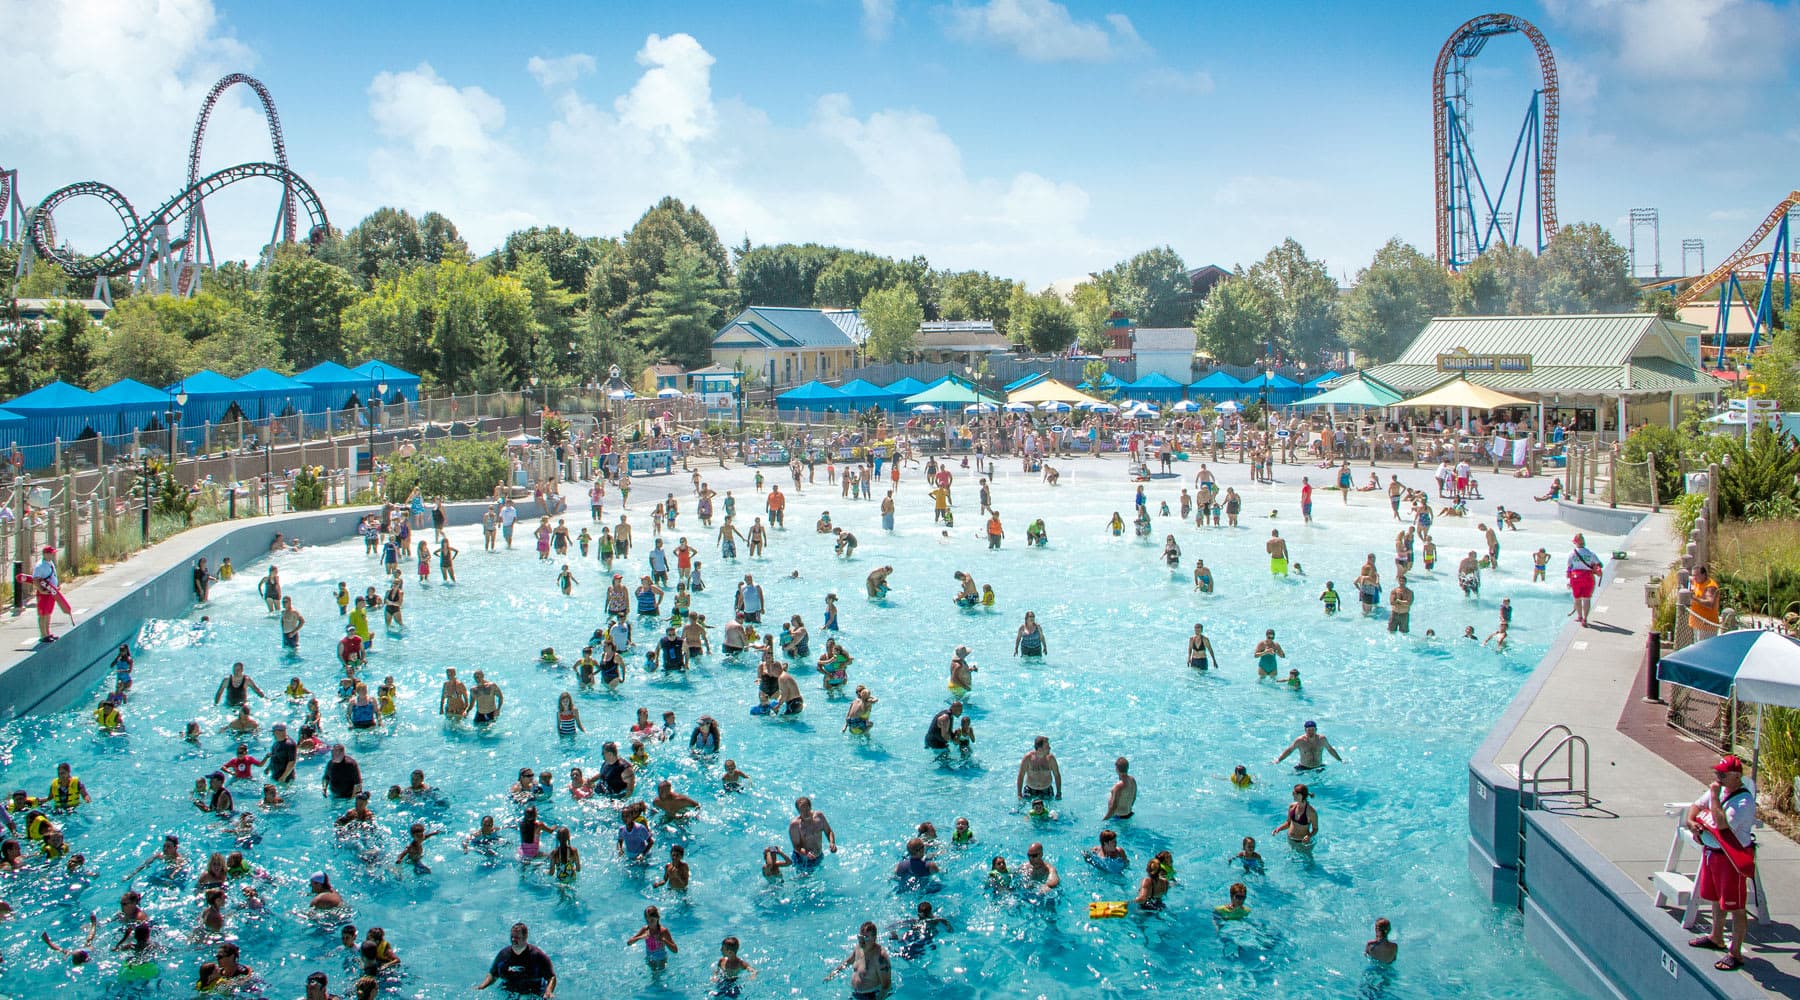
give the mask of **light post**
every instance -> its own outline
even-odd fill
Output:
[[[734,385],[734,392],[737,415],[737,429],[741,438],[744,428],[744,393],[743,382],[745,373],[742,360],[740,356],[734,363],[734,369],[736,377]]]
[[[380,365],[373,365],[370,370],[371,393],[369,399],[368,437],[369,481],[372,490],[374,483],[376,468],[374,453],[375,449],[376,401],[385,395],[387,387],[384,368]]]
[[[169,414],[169,469],[171,476],[175,469],[178,426],[181,418],[181,410],[189,398],[185,390],[185,383],[180,383],[168,390],[171,403]]]
[[[540,436],[542,435],[544,424],[544,412],[547,407],[547,386],[544,401],[540,409]],[[535,396],[540,380],[539,376],[533,374],[529,380],[533,395]]]

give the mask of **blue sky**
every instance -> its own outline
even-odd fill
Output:
[[[292,5],[191,0],[0,0],[0,22],[17,30],[16,86],[0,106],[0,167],[18,168],[27,200],[79,179],[106,180],[145,209],[176,193],[200,97],[225,72],[248,71],[270,86],[280,110],[292,165],[320,191],[336,225],[348,226],[379,204],[445,212],[479,252],[534,222],[614,235],[665,192],[700,206],[728,241],[816,240],[995,271],[1040,285],[1081,276],[1150,245],[1171,244],[1192,264],[1249,262],[1289,235],[1347,279],[1392,235],[1432,252],[1431,68],[1443,40],[1489,3],[1058,3],[1051,0],[794,0],[759,3],[320,3]],[[1563,95],[1558,204],[1563,221],[1600,221],[1625,241],[1630,208],[1660,208],[1664,273],[1680,270],[1680,239],[1699,236],[1715,263],[1794,185],[1800,128],[1777,111],[1800,96],[1782,49],[1800,35],[1800,8],[1766,0],[1541,0],[1508,8],[1537,23],[1555,49]],[[1496,39],[1474,64],[1475,139],[1490,172],[1509,151],[1537,71],[1526,42]],[[244,258],[266,240],[274,212],[270,190],[237,188],[207,204],[221,253]],[[262,123],[240,89],[216,112],[203,161],[209,169],[269,156]],[[60,230],[79,247],[111,242],[107,214],[91,203],[59,211]]]

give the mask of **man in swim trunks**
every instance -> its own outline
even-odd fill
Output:
[[[1304,724],[1302,733],[1275,759],[1274,763],[1278,764],[1297,751],[1299,755],[1295,770],[1302,772],[1323,769],[1323,753],[1329,753],[1333,759],[1342,762],[1342,758],[1327,738],[1317,731],[1317,722],[1308,719]]]
[[[1188,639],[1188,666],[1205,671],[1210,665],[1216,668],[1216,657],[1211,642],[1203,633],[1203,625],[1197,622],[1194,627],[1194,634]]]
[[[542,997],[546,1000],[553,1000],[557,984],[557,978],[551,959],[535,945],[529,944],[527,926],[523,923],[515,923],[510,932],[510,946],[501,950],[492,963],[486,977],[477,985],[476,990],[484,990],[498,981],[508,993]]]
[[[1023,799],[1050,798],[1060,799],[1062,792],[1062,778],[1057,760],[1050,748],[1050,739],[1046,736],[1040,735],[1035,738],[1033,750],[1022,757],[1016,776],[1015,785],[1016,796]]]
[[[1478,597],[1481,585],[1479,560],[1477,554],[1474,550],[1469,550],[1466,556],[1460,561],[1458,567],[1458,582],[1465,596]]]
[[[1109,819],[1127,819],[1132,817],[1138,790],[1136,779],[1128,773],[1129,760],[1122,756],[1116,759],[1115,768],[1118,779],[1110,791],[1103,821]]]
[[[1387,493],[1396,522],[1400,520],[1400,507],[1405,488],[1399,483],[1397,475],[1391,475],[1390,482],[1387,488]]]
[[[469,692],[467,686],[458,679],[455,668],[451,667],[445,670],[446,679],[442,686],[440,698],[440,714],[454,720],[460,720],[466,715],[469,705]]]
[[[1490,568],[1498,569],[1498,557],[1500,549],[1500,544],[1496,532],[1484,523],[1479,523],[1478,528],[1483,534],[1487,544],[1489,559]]]
[[[776,664],[778,672],[775,679],[777,688],[775,698],[779,708],[780,714],[787,715],[799,714],[804,709],[804,701],[797,683],[787,669],[786,663],[778,660]]]
[[[737,589],[735,610],[741,613],[745,622],[752,624],[761,623],[764,607],[764,596],[762,588],[755,583],[751,574],[745,574],[743,582]]]
[[[281,626],[283,647],[292,650],[298,650],[300,633],[306,619],[293,607],[291,596],[282,596]]]
[[[875,1000],[888,994],[892,984],[891,959],[879,939],[879,928],[871,921],[862,924],[857,942],[852,951],[826,978],[834,978],[846,968],[851,969],[850,982],[852,1000]]]
[[[1280,538],[1278,530],[1272,530],[1270,539],[1265,543],[1265,548],[1270,558],[1270,567],[1272,574],[1280,576],[1287,576],[1288,552],[1285,540]]]
[[[1388,598],[1390,609],[1388,624],[1388,632],[1393,633],[1408,634],[1410,609],[1414,594],[1407,585],[1405,574],[1397,576],[1394,588],[1389,591]]]
[[[1265,638],[1258,643],[1253,653],[1257,661],[1258,679],[1275,678],[1277,670],[1277,660],[1285,657],[1285,651],[1275,640],[1275,631],[1270,629],[1265,631]]]
[[[797,817],[790,822],[789,829],[790,841],[796,863],[814,864],[821,860],[821,848],[828,845],[829,853],[836,853],[838,849],[834,833],[824,813],[813,811],[811,797],[801,796],[795,802]]]
[[[473,706],[475,710],[474,720],[475,724],[487,724],[496,720],[504,702],[503,692],[498,685],[486,679],[483,671],[477,670],[474,675],[476,683],[472,691]]]

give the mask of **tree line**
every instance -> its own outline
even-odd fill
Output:
[[[737,310],[750,305],[860,309],[871,334],[864,352],[878,360],[902,360],[916,352],[918,326],[925,320],[990,320],[1007,340],[1036,353],[1105,348],[1108,325],[1122,318],[1144,327],[1193,326],[1201,352],[1222,363],[1250,364],[1272,353],[1287,361],[1323,358],[1348,346],[1374,361],[1388,360],[1435,314],[1619,311],[1641,306],[1624,250],[1597,225],[1565,227],[1542,257],[1499,247],[1454,276],[1399,239],[1384,245],[1347,292],[1291,238],[1248,267],[1239,266],[1199,302],[1182,256],[1166,246],[1147,249],[1061,292],[976,270],[935,270],[923,255],[902,259],[816,243],[726,246],[701,210],[667,196],[618,237],[583,236],[556,226],[515,231],[495,250],[478,258],[444,215],[383,208],[312,248],[279,246],[255,264],[227,263],[207,273],[192,297],[132,293],[127,281],[113,281],[116,306],[99,327],[74,305],[59,308],[44,324],[18,323],[16,299],[86,296],[51,265],[12,280],[18,246],[0,247],[0,274],[7,274],[0,339],[0,394],[17,395],[55,379],[95,388],[128,377],[159,387],[205,367],[234,374],[265,365],[288,374],[325,360],[383,359],[421,375],[430,389],[475,393],[518,388],[533,375],[561,385],[601,377],[613,365],[634,373],[648,359],[703,366],[713,333]]]

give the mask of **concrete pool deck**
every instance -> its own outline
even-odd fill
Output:
[[[1599,997],[1751,997],[1800,995],[1800,966],[1793,960],[1800,943],[1800,846],[1766,827],[1758,829],[1759,869],[1768,899],[1770,924],[1752,923],[1744,970],[1725,974],[1711,968],[1718,954],[1685,946],[1694,933],[1681,927],[1682,909],[1655,906],[1651,875],[1664,868],[1678,819],[1671,805],[1691,802],[1703,790],[1716,756],[1659,724],[1661,707],[1641,704],[1649,613],[1643,587],[1676,557],[1678,549],[1667,515],[1648,518],[1628,540],[1629,561],[1607,560],[1610,578],[1594,597],[1593,628],[1567,627],[1471,763],[1471,867],[1497,900],[1516,904],[1520,822],[1525,823],[1524,900],[1525,934],[1534,947],[1570,984]],[[1592,807],[1568,796],[1542,797],[1539,809],[1518,812],[1520,756],[1547,728],[1561,724],[1588,742]],[[1698,849],[1688,846],[1681,865],[1690,876],[1698,866]],[[1540,767],[1545,779],[1561,768]]]

